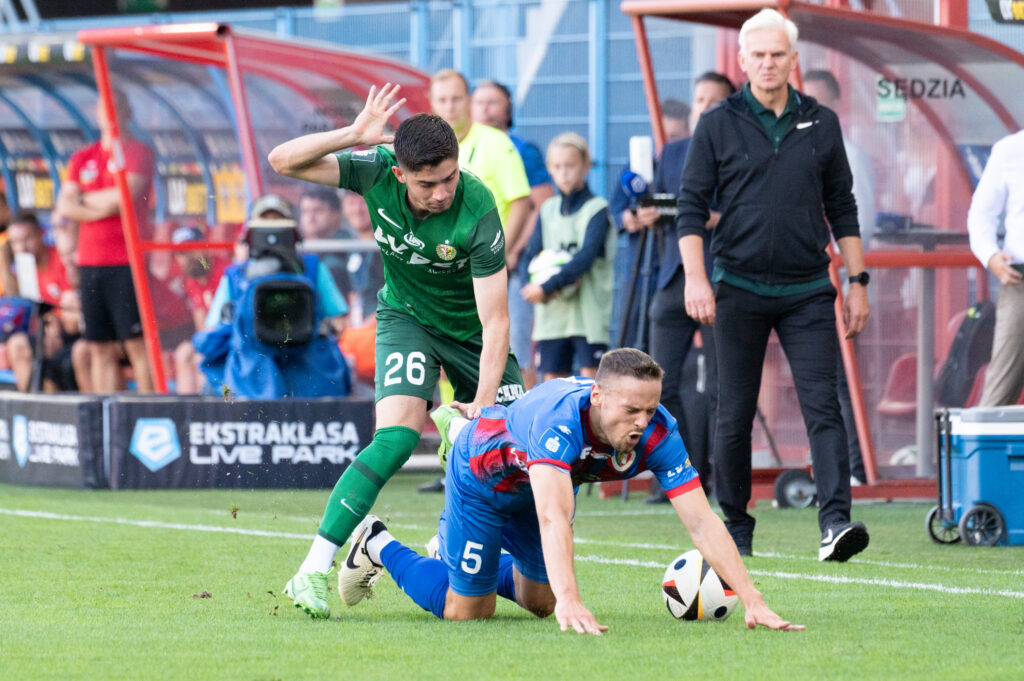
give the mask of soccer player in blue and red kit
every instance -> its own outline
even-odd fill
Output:
[[[729,533],[710,507],[678,433],[676,421],[659,404],[663,371],[651,358],[637,349],[623,348],[603,355],[595,379],[554,379],[536,387],[510,406],[485,407],[480,417],[469,422],[452,415],[438,421],[443,436],[454,437],[446,472],[446,503],[439,522],[439,560],[424,557],[396,541],[378,518],[369,515],[355,532],[351,550],[339,573],[339,591],[343,602],[352,606],[366,596],[383,568],[391,574],[400,588],[425,610],[448,620],[484,619],[493,615],[498,594],[542,618],[553,612],[562,631],[597,634],[606,630],[581,602],[574,570],[573,521],[576,491],[581,483],[629,479],[648,469],[658,478],[697,548],[725,582],[731,585],[744,605],[747,627],[762,625],[776,629],[798,629],[772,611],[750,579]]]

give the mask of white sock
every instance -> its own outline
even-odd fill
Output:
[[[382,562],[380,556],[381,551],[390,543],[396,540],[386,529],[371,538],[366,544],[366,551],[369,557],[376,563],[381,564]]]
[[[328,572],[340,547],[327,540],[318,534],[315,537],[313,543],[307,556],[299,569],[300,572]]]
[[[463,428],[469,423],[469,420],[461,417],[453,417],[449,424],[449,438],[451,442],[454,442]]]

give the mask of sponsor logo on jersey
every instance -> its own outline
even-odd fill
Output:
[[[457,253],[455,248],[447,244],[437,244],[436,251],[437,255],[444,261],[450,261],[454,259]]]
[[[490,247],[491,253],[496,254],[502,248],[503,240],[503,232],[499,230],[496,235]]]
[[[389,246],[392,251],[399,254],[407,250],[407,246],[396,241],[393,235],[384,235],[383,231],[380,227],[376,227],[374,234],[375,240],[382,244]]]
[[[399,229],[403,229],[402,226],[393,220],[385,213],[383,208],[378,208],[377,212],[381,217],[395,227]]]
[[[541,443],[545,450],[552,454],[561,456],[570,449],[570,444],[563,435],[552,428],[548,428],[542,435],[540,439]]]
[[[518,384],[507,384],[499,387],[497,394],[496,401],[498,403],[510,403],[521,397],[525,394],[523,386]]]
[[[85,185],[90,185],[98,179],[99,175],[99,169],[95,160],[89,160],[80,170],[79,174],[80,184]]]
[[[403,235],[403,241],[411,246],[415,248],[421,249],[425,248],[425,243],[411,233],[407,233]]]
[[[375,162],[377,157],[377,149],[370,149],[368,150],[363,150],[352,152],[350,155],[350,159],[354,161],[365,162]]]

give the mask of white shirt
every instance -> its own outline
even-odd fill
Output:
[[[875,232],[876,213],[875,206],[875,173],[870,158],[864,150],[844,135],[843,140],[853,180],[853,187],[852,191],[857,204],[858,220],[863,249],[867,250]]]
[[[995,144],[973,196],[968,215],[968,228],[971,250],[986,268],[991,257],[1001,250],[1007,252],[1016,263],[1024,263],[1024,130],[999,140]],[[1003,249],[999,248],[996,238],[1001,216],[1005,211],[1005,237]]]

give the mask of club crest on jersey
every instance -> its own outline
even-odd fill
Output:
[[[636,459],[636,454],[635,450],[631,450],[628,452],[615,452],[609,459],[612,466],[616,471],[624,472],[630,468]]]
[[[437,255],[444,261],[450,261],[454,259],[456,255],[456,249],[448,244],[437,244],[436,251]]]

